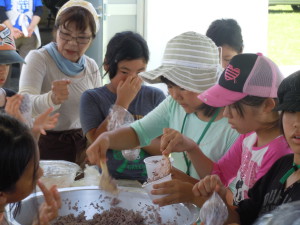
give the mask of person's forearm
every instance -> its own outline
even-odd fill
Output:
[[[199,207],[200,209],[203,205],[208,199],[207,197],[202,197],[196,196],[198,197],[194,196],[192,202],[190,203],[192,203]]]
[[[39,22],[40,22],[41,18],[38,16],[34,15],[32,18],[32,20],[30,24],[29,23],[29,27],[33,29],[33,31]]]
[[[92,143],[96,140],[96,138],[102,134],[103,133],[107,131],[108,119],[107,117],[98,127],[93,129],[88,132],[87,132],[86,136],[89,142]]]
[[[136,147],[140,145],[139,140],[137,135],[135,131],[130,127],[125,127],[123,128],[119,128],[115,130],[104,133],[102,134],[105,134],[109,136],[109,144],[110,142],[109,148],[111,149],[118,150],[131,149]]]
[[[160,137],[158,137],[152,140],[150,145],[143,147],[143,151],[144,150],[151,155],[161,155],[160,146]]]
[[[204,178],[205,176],[210,175],[213,169],[213,161],[206,156],[201,150],[198,145],[195,145],[194,148],[187,151],[189,157],[192,163],[200,178]]]
[[[32,129],[31,131],[32,135],[38,143],[40,136],[40,132],[41,131]]]

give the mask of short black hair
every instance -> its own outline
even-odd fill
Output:
[[[108,43],[104,61],[103,64],[109,67],[105,74],[109,74],[109,78],[112,79],[114,78],[117,72],[118,67],[118,63],[123,60],[143,59],[147,65],[149,58],[149,51],[147,43],[141,35],[137,33],[130,31],[120,32],[115,34]]]
[[[56,35],[57,31],[59,28],[61,26],[65,28],[71,23],[75,23],[77,29],[82,32],[86,30],[87,26],[88,28],[89,26],[92,33],[92,38],[94,39],[96,35],[96,24],[93,16],[91,12],[88,10],[82,7],[78,6],[74,6],[68,8],[63,11],[62,12],[56,20],[54,26],[52,33],[53,33],[54,40],[56,40]]]
[[[15,191],[17,181],[20,179],[29,163],[33,161],[35,168],[32,175],[33,177],[33,182],[35,182],[37,178],[37,174],[39,166],[39,160],[37,144],[28,127],[16,119],[2,112],[0,115],[0,181],[0,191],[9,193]],[[20,203],[16,203],[16,207],[14,212],[14,216],[20,209]]]
[[[233,107],[242,118],[244,117],[244,109],[243,105],[246,105],[254,107],[258,107],[262,105],[266,99],[269,99],[266,97],[261,97],[249,95],[242,99],[232,104],[231,107]],[[280,117],[278,113],[278,118],[274,121],[268,124],[274,127],[280,127]],[[278,105],[278,98],[273,98],[273,101],[274,99],[276,105]],[[274,113],[276,113],[275,109],[274,111],[273,109]]]
[[[241,28],[235,19],[219,19],[214,21],[210,24],[210,25],[206,33],[206,36],[212,39],[218,47],[222,46],[226,44],[232,48],[238,53],[242,53],[244,45],[242,35]]]

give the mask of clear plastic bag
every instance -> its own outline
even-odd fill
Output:
[[[30,128],[32,128],[33,124],[32,111],[32,103],[28,94],[23,94],[23,98],[20,107],[20,112],[21,112],[23,116],[26,121],[27,126]]]
[[[200,211],[200,219],[202,223],[203,221],[205,225],[223,225],[226,220],[227,220],[228,216],[228,210],[225,204],[219,195],[215,191],[210,198],[204,203]]]
[[[288,203],[278,206],[277,208],[270,212],[261,216],[254,224],[255,225],[299,225],[300,223],[300,217],[299,219],[300,211],[300,201],[296,201],[294,202]]]
[[[134,119],[131,113],[129,113],[126,109],[122,107],[117,105],[113,105],[110,110],[109,115],[109,119],[107,127],[107,130],[110,131],[118,128],[121,127],[129,126],[133,121],[134,123]],[[135,160],[139,158],[140,150],[141,149],[131,149],[127,150],[122,150],[122,153],[123,157],[130,161],[131,161]]]

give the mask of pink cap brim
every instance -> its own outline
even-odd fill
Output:
[[[198,97],[202,102],[214,107],[223,107],[234,103],[247,96],[247,94],[239,92],[237,92],[226,89],[218,84],[217,84],[203,92],[202,94],[198,95]]]

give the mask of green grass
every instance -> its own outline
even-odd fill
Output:
[[[268,45],[268,56],[275,62],[279,65],[300,65],[300,12],[294,12],[291,7],[292,6],[270,6],[269,8]]]

